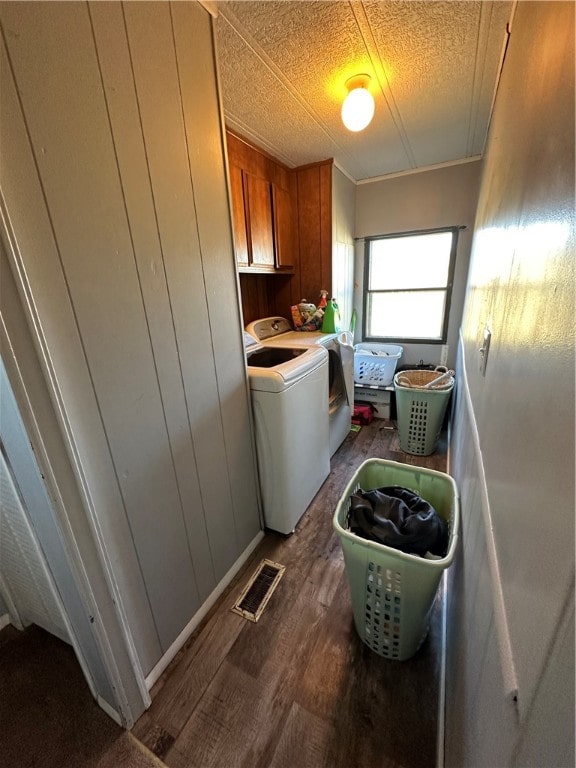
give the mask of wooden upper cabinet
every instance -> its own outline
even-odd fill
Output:
[[[295,248],[297,242],[295,185],[292,180],[291,171],[227,131],[227,144],[237,267],[242,272],[265,273],[293,273],[296,260]],[[294,187],[294,200],[289,190]]]
[[[245,324],[260,317],[276,315],[289,316],[291,306],[305,296],[314,301],[321,289],[332,290],[332,187],[333,160],[326,160],[291,169],[228,130],[226,136],[234,219],[237,266],[240,277],[243,316]]]
[[[295,222],[291,197],[288,191],[281,188],[276,185],[272,185],[276,260],[277,269],[292,268],[295,262],[294,256],[295,242],[294,230]]]
[[[244,186],[246,206],[246,217],[249,236],[249,266],[256,268],[267,268],[274,269],[276,265],[272,205],[271,182],[244,172]]]
[[[236,165],[230,164],[229,171],[231,190],[233,222],[234,242],[237,265],[246,267],[249,265],[249,261],[245,207],[242,169]]]

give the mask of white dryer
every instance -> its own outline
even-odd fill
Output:
[[[325,395],[328,385],[328,352],[322,347],[289,347],[269,346],[245,341],[248,374],[255,428],[259,475],[264,517],[266,527],[284,534],[291,533],[330,472],[328,404]]]
[[[352,334],[345,332],[338,333],[306,332],[294,331],[286,318],[274,316],[254,321],[246,326],[246,332],[259,342],[271,346],[296,347],[307,347],[320,345],[327,349],[329,357],[329,377],[327,391],[324,396],[328,400],[329,422],[329,449],[331,457],[349,433],[354,405],[354,352]]]

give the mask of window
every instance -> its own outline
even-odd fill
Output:
[[[449,310],[457,242],[458,228],[440,230],[406,233],[366,239],[365,248],[364,339],[384,339],[388,341],[435,343],[446,343]]]

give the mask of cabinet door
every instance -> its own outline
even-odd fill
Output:
[[[272,186],[274,211],[275,239],[276,267],[280,269],[285,268],[291,268],[294,264],[294,233],[293,212],[291,200],[289,192],[274,185]]]
[[[267,267],[271,269],[275,268],[275,261],[271,193],[271,184],[266,180],[244,173],[245,190],[247,202],[250,260],[250,265],[256,267]]]
[[[248,253],[247,235],[245,206],[243,182],[243,175],[240,167],[230,164],[229,171],[231,191],[233,220],[234,244],[237,266],[248,266],[249,262]]]

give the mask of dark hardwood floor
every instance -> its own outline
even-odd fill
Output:
[[[333,458],[331,473],[291,537],[268,533],[249,561],[152,690],[153,704],[137,723],[132,733],[172,768],[415,768],[429,768],[436,763],[437,716],[441,642],[441,598],[437,594],[428,638],[413,659],[402,662],[382,659],[361,642],[354,629],[350,596],[339,539],[332,531],[332,516],[343,489],[360,463],[370,457],[386,458],[444,471],[446,460],[445,440],[441,440],[436,453],[428,457],[409,456],[400,451],[397,433],[390,422],[378,420],[348,437]],[[256,625],[229,610],[244,584],[264,556],[286,566],[285,574]]]

